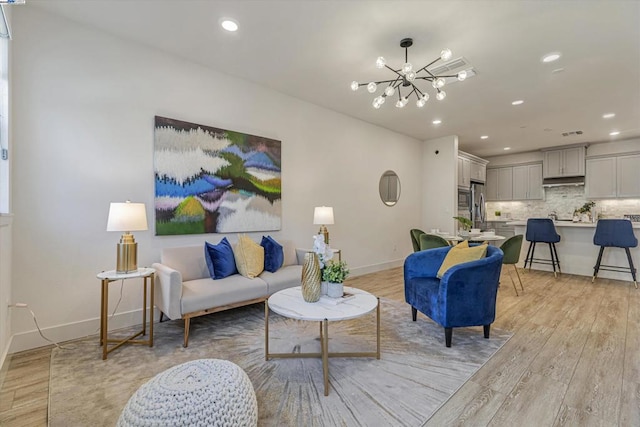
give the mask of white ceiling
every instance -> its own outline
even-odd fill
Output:
[[[482,156],[505,154],[504,146],[512,147],[510,153],[560,145],[640,137],[640,1],[514,1],[309,1],[127,0],[28,0],[24,7],[38,7],[247,80],[421,140],[458,134],[461,149]],[[438,102],[429,86],[431,98],[424,109],[417,109],[414,101],[399,110],[390,101],[377,111],[371,105],[373,96],[363,88],[354,93],[348,88],[352,80],[362,82],[392,78],[392,71],[375,69],[375,59],[382,55],[393,68],[401,67],[405,51],[398,46],[401,38],[412,37],[415,43],[409,50],[409,61],[421,67],[436,58],[444,47],[452,49],[454,58],[464,56],[474,67],[478,76],[445,87],[448,97]],[[237,33],[225,33],[218,24],[221,17],[233,17],[241,26]],[[562,51],[560,60],[544,65],[540,60],[545,52]],[[563,137],[562,132],[583,131],[583,135]],[[614,119],[602,119],[603,113],[615,112]],[[510,105],[517,98],[525,101],[521,106]],[[621,132],[618,137],[608,136],[613,129]],[[432,125],[433,119],[442,119],[442,125]],[[551,73],[561,67],[565,71]]]

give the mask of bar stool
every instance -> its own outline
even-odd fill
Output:
[[[553,221],[547,218],[532,218],[527,220],[526,236],[526,240],[530,242],[526,258],[525,259],[524,266],[525,270],[528,262],[530,270],[533,263],[553,265],[554,277],[557,277],[556,265],[559,273],[561,273],[561,269],[555,244],[561,240],[561,236],[556,231]],[[549,247],[551,259],[534,258],[536,243],[547,243]]]
[[[592,280],[592,284],[597,277],[599,270],[604,270],[620,272],[630,272],[633,279],[635,288],[637,288],[636,270],[633,263],[629,248],[638,246],[638,240],[634,235],[633,229],[631,221],[624,219],[602,219],[597,222],[596,229],[593,240],[594,244],[600,246],[600,248],[596,264],[594,267],[594,274]],[[605,247],[616,247],[625,249],[629,267],[614,266],[601,264],[603,253]]]

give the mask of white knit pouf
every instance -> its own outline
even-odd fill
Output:
[[[229,361],[216,359],[200,359],[178,365],[158,374],[138,389],[128,401],[118,421],[117,426],[256,426],[258,418],[257,401],[251,382],[245,372],[237,365]]]

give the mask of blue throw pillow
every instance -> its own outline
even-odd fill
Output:
[[[221,240],[220,244],[214,245],[205,241],[205,257],[211,278],[216,279],[221,279],[238,273],[233,252],[232,247],[226,237]]]
[[[270,236],[265,237],[263,236],[261,241],[261,245],[264,249],[265,255],[265,261],[264,270],[271,272],[275,272],[283,265],[284,259],[284,254],[283,247]]]

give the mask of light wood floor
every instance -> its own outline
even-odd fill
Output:
[[[497,319],[492,327],[513,332],[513,336],[425,425],[429,426],[460,425],[483,426],[640,426],[640,290],[635,290],[632,283],[602,279],[593,285],[588,277],[565,275],[554,278],[551,273],[531,271],[522,275],[526,291],[517,297],[507,273],[513,274],[511,267],[504,270],[498,297]],[[10,357],[8,370],[0,394],[0,426],[45,426],[47,422],[50,347],[18,353]],[[349,279],[347,285],[365,289],[381,297],[404,301],[402,268],[394,269]],[[407,306],[407,321],[412,318]],[[454,328],[453,343],[455,347],[456,332]]]

